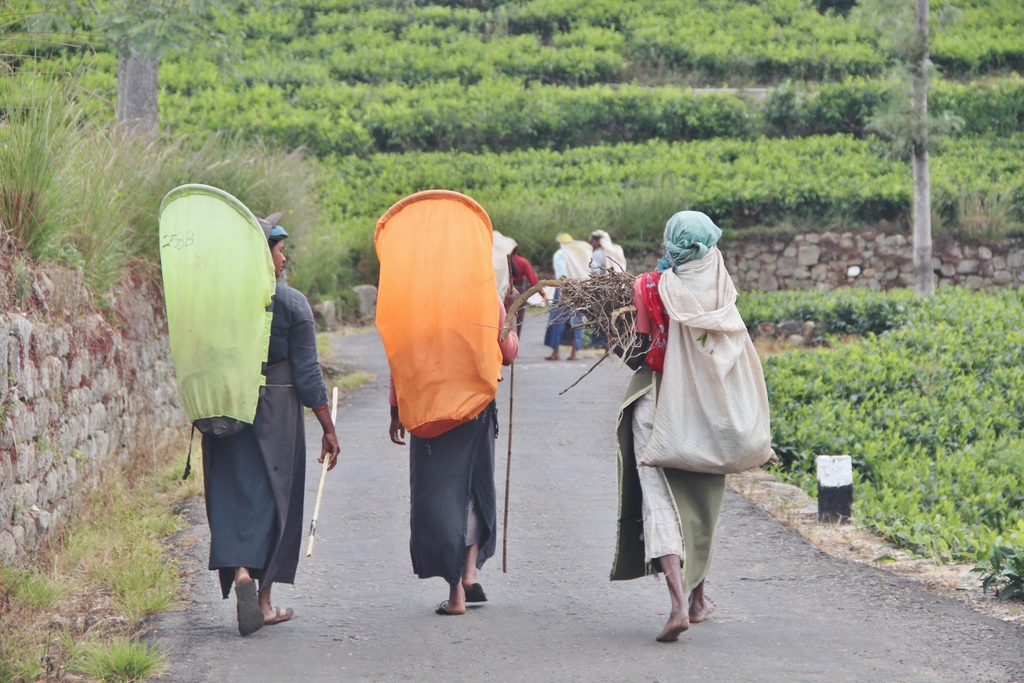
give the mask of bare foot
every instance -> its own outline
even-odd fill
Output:
[[[434,612],[439,615],[464,615],[466,612],[466,607],[464,603],[461,608],[453,607],[449,601],[443,601]]]
[[[570,355],[567,359],[569,361],[576,361],[580,360],[579,356],[577,356],[575,352],[574,353]]]
[[[674,642],[679,640],[680,634],[688,630],[690,624],[690,620],[685,614],[679,615],[671,614],[665,626],[660,634],[655,638],[659,642]]]
[[[556,353],[552,353],[552,354],[544,358],[544,360],[551,361],[556,361],[560,359],[558,354]]]
[[[691,593],[689,603],[689,621],[694,624],[700,623],[715,612],[716,604],[704,593],[704,584],[702,581]]]
[[[462,615],[466,613],[466,596],[461,581],[450,587],[450,592],[449,599],[439,605],[435,612],[440,615]]]

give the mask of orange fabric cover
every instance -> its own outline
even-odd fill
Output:
[[[376,323],[383,340],[397,394],[400,417],[407,430],[420,437],[431,438],[474,418],[494,399],[501,370],[501,355],[497,342],[499,310],[492,259],[492,226],[486,212],[473,199],[455,192],[434,190],[414,194],[393,205],[378,222],[375,237],[380,273]]]

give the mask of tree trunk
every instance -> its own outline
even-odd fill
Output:
[[[129,131],[138,132],[155,130],[158,125],[158,59],[154,57],[141,57],[130,45],[119,49],[118,59],[116,111],[116,121]]]
[[[915,53],[911,67],[913,108],[916,132],[912,147],[913,159],[913,179],[914,195],[913,226],[914,262],[916,278],[916,290],[919,295],[930,295],[934,293],[934,275],[932,267],[932,253],[929,161],[927,148],[928,136],[927,96],[929,71],[929,48],[928,44],[929,0],[915,0]]]
[[[913,180],[914,194],[913,217],[914,230],[913,234],[914,260],[916,279],[916,292],[920,295],[930,295],[934,293],[934,274],[932,264],[932,253],[929,159],[927,149],[915,146],[913,157]]]

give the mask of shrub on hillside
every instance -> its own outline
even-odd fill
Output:
[[[879,302],[891,299],[905,304],[903,325],[847,343],[782,354],[763,361],[772,409],[773,442],[784,463],[781,476],[815,493],[814,456],[818,454],[850,454],[856,462],[856,520],[912,552],[947,560],[975,561],[1011,534],[1024,541],[1024,484],[1018,475],[1024,458],[1024,368],[1018,361],[1024,349],[1024,333],[1016,322],[1024,313],[1024,298],[1016,291],[982,294],[952,287],[906,307],[907,293],[880,294],[859,290],[846,296]]]
[[[233,194],[260,216],[279,209],[289,212],[285,223],[295,226],[301,239],[303,229],[315,232],[319,218],[313,198],[311,171],[301,151],[285,152],[262,143],[216,135],[200,141],[183,138],[127,136],[81,117],[81,108],[61,85],[26,77],[20,80],[18,100],[23,107],[5,112],[0,132],[0,226],[34,257],[82,267],[93,290],[104,295],[132,260],[155,265],[157,258],[157,212],[163,195],[175,186],[187,183],[209,183]]]
[[[829,335],[877,335],[903,325],[911,312],[923,302],[909,290],[896,290],[891,293],[869,293],[854,289],[843,289],[835,291],[744,292],[738,301],[738,306],[747,326],[754,326],[762,322],[815,321],[818,332]]]

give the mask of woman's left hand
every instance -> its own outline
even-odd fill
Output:
[[[322,464],[329,454],[330,458],[328,470],[334,469],[340,449],[334,425],[327,404],[323,405],[313,409],[313,412],[321,426],[324,433],[322,439],[322,451],[318,462]]]
[[[322,438],[322,453],[318,461],[321,465],[329,454],[330,456],[328,471],[332,470],[336,465],[340,449],[336,434],[333,428],[329,432],[325,432]]]

